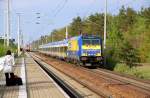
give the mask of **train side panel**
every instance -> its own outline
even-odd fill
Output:
[[[81,37],[79,36],[77,37],[75,37],[68,40],[68,47],[67,54],[67,58],[74,61],[79,61],[80,60],[81,48],[81,41],[80,43]]]

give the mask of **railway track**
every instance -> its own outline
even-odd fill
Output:
[[[99,69],[94,69],[93,72],[95,72],[100,75],[102,75],[106,77],[109,77],[111,79],[123,82],[124,83],[133,85],[146,91],[147,93],[147,91],[150,92],[150,81],[148,82],[149,81],[144,81],[140,79],[139,79],[129,76],[121,74],[106,70],[98,68]]]
[[[150,96],[149,91],[150,91],[149,87],[149,83],[144,83],[140,81],[135,80],[130,78],[120,76],[116,74],[112,74],[111,72],[103,71],[100,69],[89,69],[81,67],[75,67],[74,65],[54,59],[47,58],[44,56],[41,57],[37,55],[36,56],[44,61],[49,64],[50,64],[58,70],[62,72],[71,77],[82,84],[95,92],[100,95],[103,95],[104,97],[127,98],[139,98],[140,95],[140,98],[149,98]],[[72,72],[71,73],[67,72],[68,70]],[[57,66],[54,66],[54,64],[57,64]],[[62,71],[66,69],[69,69],[65,71]],[[59,68],[60,67],[62,68]]]
[[[78,82],[79,84],[83,85],[83,88],[79,88],[79,90],[84,88],[86,93],[88,88],[90,92],[92,90],[93,92],[95,92],[96,95],[96,97],[92,97],[91,95],[95,96],[92,92],[91,94],[87,94],[87,95],[85,94],[85,95],[83,94],[83,96],[81,96],[86,98],[113,98],[110,93],[107,92],[104,93],[104,92],[101,92],[99,91],[99,92],[95,92],[96,91],[88,87],[88,85],[85,84],[84,82],[79,81],[76,79],[70,76],[69,76],[72,79]],[[39,62],[37,62],[37,60],[35,58],[37,58],[41,60],[37,55],[34,55],[32,54],[33,59],[34,58],[35,61],[37,62],[38,64],[40,64],[41,67],[41,64]],[[78,91],[79,93],[82,93],[82,91]],[[48,63],[44,61],[45,63]],[[64,74],[68,76],[67,74]],[[75,87],[75,89],[78,87]],[[45,66],[46,69],[48,70]],[[66,79],[65,81],[67,81]],[[86,90],[85,88],[87,88]],[[99,96],[97,97],[97,95]],[[76,98],[78,98],[77,96]],[[30,54],[31,55],[31,54]],[[42,60],[43,61],[43,60]],[[50,65],[50,64],[49,65]],[[62,72],[63,73],[63,72]],[[54,74],[54,73],[53,73]],[[71,98],[72,98],[72,97]]]
[[[40,61],[39,61],[32,56],[31,56],[34,60],[46,73],[59,85],[70,97],[71,98],[82,98],[84,97],[77,92],[71,87],[62,80],[56,75],[54,74],[56,73],[51,72],[49,69],[42,65],[44,64],[40,63]]]

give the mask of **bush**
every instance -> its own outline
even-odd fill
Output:
[[[2,47],[1,43],[0,46],[0,57],[5,55],[7,49],[4,47]]]
[[[150,70],[150,67],[148,66],[139,66],[130,68],[130,67],[125,64],[121,63],[117,63],[114,69],[114,71],[126,74],[132,75],[139,78],[146,79],[150,79],[150,72],[149,74]]]
[[[3,44],[0,43],[0,57],[5,55],[8,49],[9,50],[10,50],[14,53],[16,53],[16,46],[13,44],[10,45],[10,47],[4,47]]]
[[[129,69],[130,71],[130,67],[125,64],[121,63],[117,63],[114,69],[114,71],[120,72],[121,73],[126,73]]]
[[[105,50],[104,54],[106,58],[106,65],[103,67],[109,70],[113,70],[116,65],[117,61],[117,59],[115,53],[113,52],[115,52],[112,48],[110,49]]]
[[[126,62],[124,63],[130,67],[132,67],[136,65],[136,63],[140,62],[139,61],[139,58],[137,50],[134,48],[133,47],[129,42],[125,41],[124,41],[121,47],[121,51],[119,55],[121,56],[119,57],[123,60],[122,61]]]

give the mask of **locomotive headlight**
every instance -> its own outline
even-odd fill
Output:
[[[96,53],[96,56],[100,56],[100,53]]]
[[[81,60],[87,60],[87,58],[85,57],[81,57]]]
[[[86,53],[82,53],[82,56],[86,56],[87,54]]]
[[[99,50],[96,52],[96,56],[101,56],[101,50]]]
[[[95,59],[100,60],[102,59],[102,57],[98,57]]]
[[[87,52],[85,51],[83,51],[82,54],[82,56],[87,56]]]
[[[101,53],[97,53],[96,56],[101,56]]]

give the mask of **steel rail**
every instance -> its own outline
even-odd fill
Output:
[[[83,98],[83,96],[76,91],[70,86],[61,79],[47,68],[41,63],[36,59],[34,58],[36,57],[31,56],[34,60],[46,73],[59,85],[70,97],[71,98]]]
[[[149,91],[150,93],[150,84],[145,82],[140,81],[137,79],[136,79],[129,77],[126,76],[121,74],[120,75],[116,73],[116,74],[113,72],[107,70],[99,69],[101,68],[93,70],[93,72],[96,72],[98,74],[105,75],[105,76],[118,81],[125,83],[130,84],[137,87],[142,89],[146,91]]]
[[[103,98],[113,98],[112,95],[107,92],[108,93],[103,93],[103,89],[101,92],[98,92],[91,88],[83,82],[77,79],[66,74],[68,76],[82,85],[83,85],[93,91],[99,95]],[[38,58],[42,61],[48,64],[48,63],[36,55],[34,53],[34,56]],[[65,73],[61,71],[61,72],[65,74]],[[82,67],[81,66],[81,68],[82,68]],[[90,72],[91,72],[91,71],[90,70]]]

